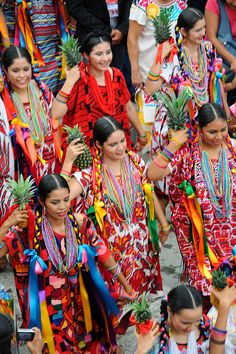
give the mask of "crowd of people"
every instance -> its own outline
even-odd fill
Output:
[[[139,300],[144,295],[155,298],[163,288],[159,251],[173,227],[183,261],[182,285],[171,290],[162,302],[160,323],[153,322],[152,328],[144,335],[134,330],[138,341],[134,345],[134,353],[189,353],[231,354],[225,343],[229,342],[227,318],[236,299],[235,278],[221,292],[212,286],[212,272],[231,257],[236,241],[236,152],[234,140],[236,113],[236,0],[187,1],[183,0],[130,0],[82,1],[24,0],[14,1],[0,1],[0,67],[0,270],[4,271],[8,259],[13,269],[23,328],[36,328],[35,346],[28,343],[30,351],[37,353],[123,353],[117,342],[117,335],[123,335],[132,324],[131,311],[123,314],[124,305]],[[67,67],[63,47],[69,34],[78,38],[83,60],[71,68]],[[24,192],[26,203],[15,205],[11,183],[23,178],[29,186]],[[212,305],[212,295],[218,300],[216,321],[212,323],[207,315]],[[0,344],[9,343],[13,331],[4,338],[0,337]],[[169,203],[171,210],[171,223],[165,209]],[[79,127],[81,134],[70,136]],[[84,164],[75,163],[82,159]],[[88,153],[92,158],[89,164]]]

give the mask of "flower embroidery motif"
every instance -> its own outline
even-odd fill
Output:
[[[147,13],[148,19],[152,19],[154,16],[154,18],[157,17],[160,11],[159,8],[159,6],[155,4],[149,4],[147,8]]]

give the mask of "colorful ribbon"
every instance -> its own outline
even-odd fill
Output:
[[[95,199],[94,206],[94,208],[96,219],[99,225],[101,231],[103,231],[104,225],[104,218],[106,214],[106,212],[104,208],[104,202],[100,200]]]
[[[151,183],[144,183],[143,186],[143,190],[145,194],[145,198],[147,205],[147,218],[148,228],[149,230],[152,243],[156,251],[159,251],[159,239],[158,235],[156,218],[155,211],[154,202],[153,191],[153,187]]]
[[[30,318],[29,327],[31,328],[35,326],[41,329],[41,325],[40,304],[39,297],[38,282],[38,278],[37,274],[39,274],[39,272],[36,273],[36,263],[37,261],[41,268],[41,272],[46,271],[47,267],[43,260],[38,256],[35,250],[31,249],[27,249],[24,251],[24,255],[30,259],[29,266],[29,303]]]
[[[94,247],[83,244],[78,247],[78,256],[77,260],[79,264],[87,265],[82,263],[82,261],[84,257],[84,252],[86,252],[86,256],[87,256],[86,262],[89,267],[90,274],[94,284],[98,292],[108,311],[108,313],[113,313],[118,316],[119,310],[119,309],[116,304],[113,298],[112,298],[108,289],[106,286],[102,277],[96,266],[95,262],[94,257],[97,256],[97,252],[95,248]]]
[[[46,295],[45,290],[43,290],[39,292],[40,308],[41,318],[43,319],[42,324],[42,335],[43,339],[47,344],[49,351],[50,354],[55,354],[55,350],[53,333],[52,331],[50,319],[48,313],[46,301]]]

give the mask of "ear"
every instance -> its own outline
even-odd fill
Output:
[[[38,201],[41,206],[43,207],[44,203],[42,201],[40,197],[38,197]]]
[[[89,56],[84,52],[82,53],[85,58],[89,61]]]
[[[187,34],[186,30],[183,28],[181,28],[180,31],[181,34],[183,39],[186,38]]]
[[[103,147],[96,139],[95,144],[96,148],[100,150],[101,152],[103,149]]]

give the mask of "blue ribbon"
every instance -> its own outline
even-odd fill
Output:
[[[35,250],[31,249],[27,249],[24,251],[24,255],[30,258],[29,267],[29,302],[30,320],[29,327],[31,328],[35,326],[41,329],[40,303],[39,297],[38,282],[38,277],[36,273],[35,274],[35,269],[36,261],[38,261],[43,271],[47,270],[47,266],[44,262],[37,254]]]
[[[114,300],[111,296],[109,291],[105,284],[103,279],[100,273],[97,268],[94,258],[97,254],[97,252],[95,248],[94,247],[84,244],[79,246],[78,253],[78,257],[77,259],[78,263],[82,263],[82,254],[83,250],[85,250],[87,255],[87,259],[91,277],[94,283],[94,284],[100,295],[102,300],[104,303],[109,313],[113,312],[117,316],[119,312],[119,309],[116,304]]]

